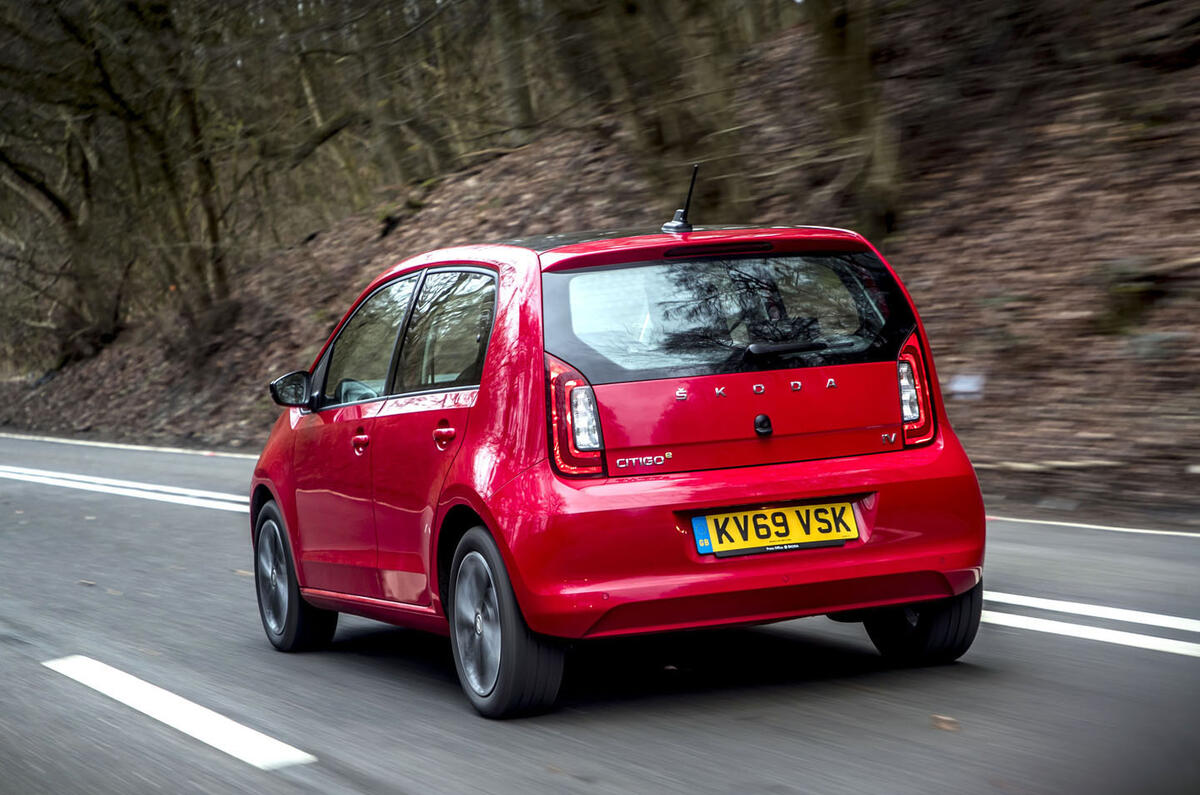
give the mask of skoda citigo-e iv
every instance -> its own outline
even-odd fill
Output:
[[[880,653],[903,664],[949,662],[968,650],[980,621],[985,519],[973,469],[946,418],[926,336],[909,296],[877,251],[855,232],[823,228],[697,229],[689,233],[558,236],[434,251],[405,261],[376,278],[349,310],[310,369],[274,381],[271,395],[285,407],[254,471],[251,506],[258,604],[267,636],[279,650],[307,649],[330,641],[340,611],[449,635],[461,687],[480,714],[498,716],[547,708],[559,693],[566,640],[780,620],[819,614],[862,623]]]

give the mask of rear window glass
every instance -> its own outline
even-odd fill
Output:
[[[894,360],[915,323],[913,312],[884,265],[873,253],[861,252],[651,262],[612,267],[544,273],[545,350],[577,367],[593,384],[819,365]]]

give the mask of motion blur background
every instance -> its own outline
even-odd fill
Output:
[[[256,449],[277,412],[264,389],[269,378],[308,365],[332,324],[370,277],[402,257],[445,244],[612,226],[657,227],[682,200],[691,162],[701,163],[694,222],[853,226],[873,239],[905,279],[927,323],[950,414],[977,466],[992,508],[1010,501],[1055,515],[1151,514],[1164,523],[1193,523],[1200,490],[1200,15],[1195,3],[1122,0],[391,0],[387,2],[23,2],[0,0],[0,427]]]

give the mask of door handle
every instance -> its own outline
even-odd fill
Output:
[[[362,455],[369,444],[370,437],[366,434],[357,434],[352,439],[352,444],[355,454]]]
[[[433,438],[436,444],[440,446],[445,446],[456,437],[456,429],[452,427],[438,427],[433,430]]]

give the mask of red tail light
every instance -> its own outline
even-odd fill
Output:
[[[917,334],[913,332],[902,347],[898,359],[898,372],[903,424],[903,441],[906,446],[920,445],[931,441],[935,431],[932,413],[928,378]]]
[[[595,476],[604,474],[603,444],[594,394],[590,385],[580,372],[549,354],[544,357],[546,362],[551,459],[555,467],[561,474],[569,476]]]

